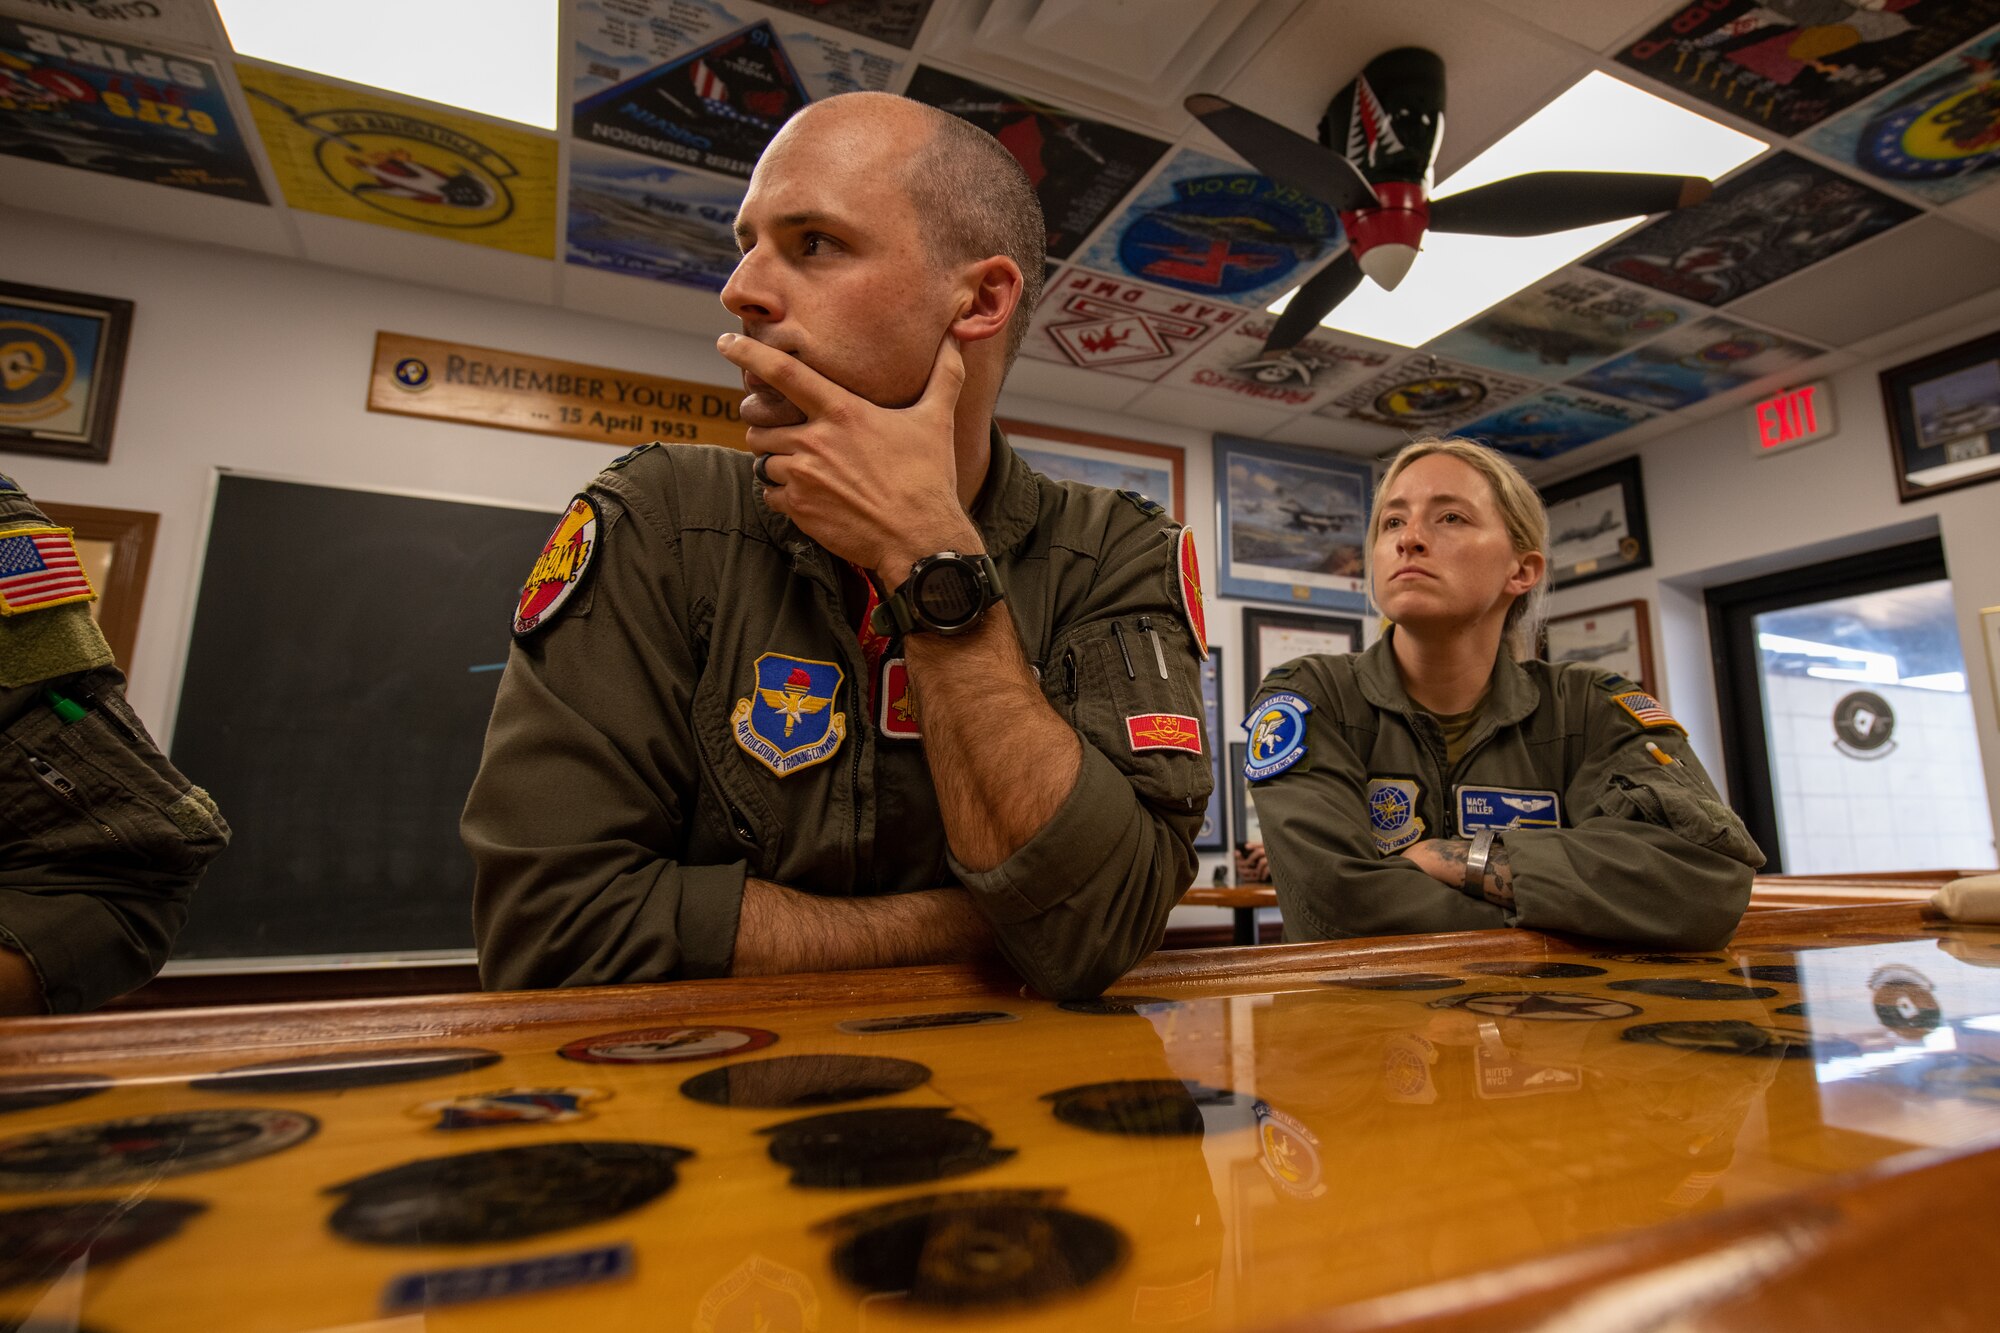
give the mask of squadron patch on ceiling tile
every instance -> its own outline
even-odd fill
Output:
[[[1173,539],[1176,569],[1169,579],[1170,592],[1189,629],[1201,659],[1208,660],[1209,652],[1205,626],[1205,611],[1194,534],[1190,528],[1181,527]]]
[[[598,540],[599,524],[596,510],[587,496],[576,495],[549,537],[522,589],[513,621],[513,634],[522,637],[551,621],[577,591],[590,568]]]
[[[1312,704],[1297,694],[1282,691],[1260,699],[1240,727],[1250,735],[1245,752],[1245,778],[1250,781],[1261,781],[1277,775],[1296,765],[1306,757],[1307,716],[1312,710]]]
[[[1415,779],[1377,778],[1368,782],[1365,792],[1371,831],[1379,853],[1385,856],[1399,851],[1420,839],[1425,831],[1425,821],[1417,812],[1420,795],[1420,785]]]
[[[738,700],[729,721],[738,746],[780,778],[829,759],[839,750],[847,731],[846,713],[834,710],[845,673],[834,663],[793,657],[785,654],[766,653],[757,658],[751,694]]]

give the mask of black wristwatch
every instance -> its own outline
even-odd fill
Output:
[[[873,613],[871,623],[875,632],[889,638],[923,631],[947,636],[965,633],[975,628],[986,609],[1004,597],[997,566],[987,554],[967,555],[946,551],[916,561],[908,578]]]

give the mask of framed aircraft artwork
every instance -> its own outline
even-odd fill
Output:
[[[1541,488],[1549,520],[1548,569],[1551,589],[1559,589],[1616,574],[1647,568],[1652,565],[1652,551],[1646,520],[1640,461],[1635,455],[1590,472]]]
[[[1285,446],[1219,434],[1214,439],[1220,558],[1219,590],[1223,596],[1297,603],[1356,612],[1365,610],[1364,549],[1374,474],[1368,465],[1319,450]]]
[[[1625,676],[1650,693],[1659,693],[1655,688],[1648,603],[1642,598],[1549,618],[1546,625],[1543,657],[1551,663],[1581,662],[1600,670]]]
[[[1901,502],[2000,478],[2000,332],[1990,332],[1975,339],[1882,372],[1880,377]]]

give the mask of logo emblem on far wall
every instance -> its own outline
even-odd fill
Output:
[[[1835,748],[1848,757],[1864,761],[1884,758],[1896,748],[1891,738],[1895,722],[1893,709],[1883,697],[1871,691],[1856,691],[1843,697],[1834,710],[1833,723],[1836,734]]]

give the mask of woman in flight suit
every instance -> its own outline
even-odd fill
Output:
[[[1656,948],[1713,948],[1734,933],[1763,857],[1702,769],[1680,724],[1637,683],[1590,666],[1533,660],[1545,592],[1547,517],[1534,488],[1501,456],[1467,440],[1416,441],[1398,455],[1380,482],[1370,520],[1367,554],[1370,592],[1390,627],[1364,653],[1300,657],[1267,674],[1249,717],[1246,764],[1289,941],[1518,926],[1571,932]]]

